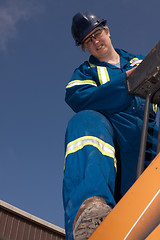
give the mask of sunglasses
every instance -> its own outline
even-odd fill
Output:
[[[99,39],[101,37],[103,30],[104,30],[106,29],[102,27],[100,28],[99,28],[90,35],[85,39],[83,40],[82,44],[90,45],[93,41],[93,37],[95,39]]]

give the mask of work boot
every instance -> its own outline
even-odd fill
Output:
[[[87,240],[96,229],[101,223],[104,219],[110,212],[112,210],[110,206],[108,206],[103,198],[99,197],[92,197],[85,200],[80,207],[80,208],[75,218],[73,225],[73,235],[75,240]]]

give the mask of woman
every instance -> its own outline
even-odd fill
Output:
[[[72,26],[72,34],[77,46],[81,45],[83,50],[87,50],[91,55],[88,61],[86,61],[75,70],[66,88],[66,95],[65,99],[69,106],[77,113],[69,122],[66,134],[66,140],[65,144],[66,148],[64,177],[63,186],[63,195],[65,214],[66,239],[70,239],[83,240],[88,238],[108,214],[118,201],[132,185],[136,179],[136,173],[144,111],[144,100],[139,97],[128,94],[126,83],[126,78],[130,76],[137,66],[143,60],[144,56],[131,54],[123,50],[113,48],[109,29],[106,25],[106,20],[90,12],[78,13],[73,17]],[[145,168],[155,156],[157,129],[155,118],[156,115],[151,104],[150,110],[149,127],[145,160]]]

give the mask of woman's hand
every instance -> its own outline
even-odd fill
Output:
[[[127,71],[126,70],[127,78],[129,78],[137,67],[137,66],[133,68]]]

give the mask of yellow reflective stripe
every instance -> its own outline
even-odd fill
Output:
[[[152,104],[153,110],[155,113],[156,115],[157,111],[157,104]]]
[[[116,169],[117,167],[117,165],[115,155],[115,149],[110,144],[106,143],[100,139],[96,137],[90,136],[85,136],[80,138],[79,138],[71,142],[67,145],[65,159],[65,165],[66,163],[66,159],[68,155],[76,152],[86,146],[89,145],[96,147],[103,155],[108,156],[114,159],[114,165]]]
[[[88,61],[88,65],[89,63],[90,67],[96,67],[94,65],[89,62],[89,59]]]
[[[97,70],[99,79],[99,81],[101,85],[106,83],[106,82],[110,81],[109,75],[107,70],[106,67],[97,66]]]
[[[92,80],[75,80],[70,82],[69,82],[67,86],[65,87],[67,88],[74,87],[72,86],[82,85],[89,84],[90,85],[97,86],[96,82]]]
[[[142,61],[142,59],[134,58],[130,60],[130,64],[131,62],[130,66],[136,66],[134,65],[138,66]]]
[[[138,58],[134,58],[130,60],[130,63],[132,63],[137,60],[140,60]]]

